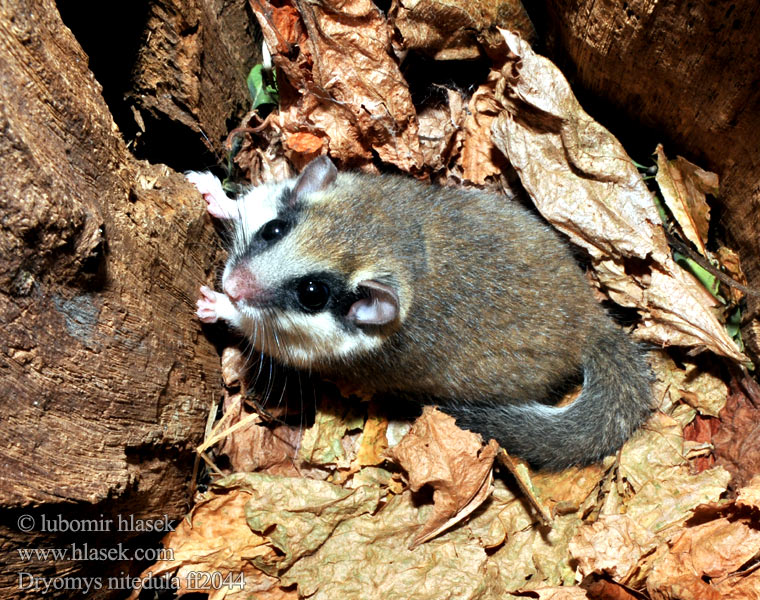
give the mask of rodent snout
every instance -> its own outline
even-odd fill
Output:
[[[223,289],[226,295],[234,302],[238,302],[242,300],[253,300],[261,295],[262,289],[255,277],[248,268],[239,265],[233,268],[227,277],[225,277],[223,284]]]

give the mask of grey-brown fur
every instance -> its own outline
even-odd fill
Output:
[[[371,353],[337,361],[315,357],[311,367],[378,391],[394,393],[423,402],[438,404],[464,427],[496,439],[508,450],[540,468],[555,469],[591,463],[616,450],[651,413],[650,373],[643,351],[623,333],[598,304],[565,243],[533,213],[503,198],[485,192],[429,186],[404,177],[343,174],[307,203],[292,233],[299,253],[350,278],[357,272],[366,272],[398,291],[402,318],[386,325],[364,328],[368,335],[382,336],[384,343]],[[572,379],[585,381],[580,397],[566,410],[554,413],[550,404]]]

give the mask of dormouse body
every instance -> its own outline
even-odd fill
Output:
[[[207,199],[209,213],[232,223],[232,243],[222,282],[223,294],[203,287],[197,315],[206,322],[223,319],[243,332],[255,348],[289,365],[339,377],[369,389],[437,405],[457,418],[458,425],[496,439],[504,448],[540,468],[556,469],[593,462],[616,450],[651,413],[650,373],[644,353],[608,316],[598,304],[565,243],[535,215],[521,206],[483,191],[431,186],[400,176],[339,173],[329,159],[323,156],[309,164],[298,178],[252,189],[235,201],[227,197],[211,174],[187,174]],[[583,383],[581,395],[567,407],[555,408],[556,395],[574,381]]]

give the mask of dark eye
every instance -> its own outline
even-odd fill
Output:
[[[330,296],[330,288],[324,283],[320,281],[306,278],[300,281],[297,288],[298,301],[306,310],[315,312],[324,308],[328,301]]]
[[[289,228],[289,224],[287,221],[279,219],[275,219],[268,222],[261,228],[260,232],[261,238],[265,241],[272,241],[280,238],[286,234]]]

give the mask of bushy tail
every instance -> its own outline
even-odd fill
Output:
[[[583,388],[578,398],[569,405],[559,408],[535,402],[516,404],[461,404],[440,406],[443,410],[456,418],[458,426],[483,434],[485,441],[493,437],[510,453],[526,460],[536,469],[559,470],[575,465],[587,465],[617,451],[635,430],[648,418],[652,411],[651,371],[643,350],[615,325],[611,325],[595,344],[590,344],[583,363],[584,375]]]

